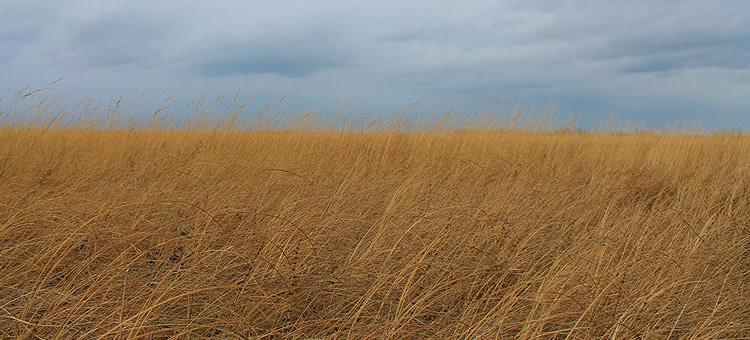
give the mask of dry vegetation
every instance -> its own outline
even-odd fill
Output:
[[[403,120],[363,132],[300,125],[268,131],[240,131],[238,121],[177,126],[173,123],[135,128],[122,119],[104,129],[72,120],[54,120],[57,106],[39,98],[31,107],[42,115],[26,124],[5,120],[0,137],[0,337],[26,339],[426,339],[635,339],[750,339],[750,137],[741,134],[617,133],[581,133],[489,128],[457,132],[447,128],[399,130]]]

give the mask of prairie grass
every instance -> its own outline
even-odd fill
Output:
[[[243,125],[236,117],[225,121],[210,113],[187,125],[163,120],[136,124],[123,113],[106,125],[79,119],[56,119],[55,113],[72,109],[38,99],[26,109],[32,120],[5,119],[0,136],[0,338],[31,339],[508,339],[750,339],[750,137],[736,133],[645,131],[588,133],[518,124],[513,111],[502,127],[490,124],[461,130],[441,125],[440,118],[403,129],[403,119],[374,124],[366,130],[340,129],[308,119],[273,127],[269,119]],[[242,129],[260,122],[267,128]]]

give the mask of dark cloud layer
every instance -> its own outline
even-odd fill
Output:
[[[604,56],[606,58],[633,58],[633,63],[622,70],[626,72],[658,72],[694,68],[701,68],[712,67],[724,69],[750,69],[750,31],[718,32],[705,32],[699,35],[691,34],[663,36],[658,33],[638,39],[630,39],[622,41],[613,41]]]
[[[338,36],[329,32],[308,32],[295,36],[278,36],[270,39],[228,42],[209,46],[192,52],[188,59],[196,58],[190,68],[202,76],[215,77],[260,74],[273,74],[293,78],[303,78],[325,69],[347,66],[353,63],[347,51],[338,46]]]
[[[84,68],[101,68],[123,66],[131,64],[146,64],[159,56],[160,42],[165,39],[167,30],[156,23],[128,15],[119,14],[95,19],[82,25],[73,38],[70,48],[77,63]]]

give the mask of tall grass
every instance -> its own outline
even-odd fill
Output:
[[[550,115],[526,115],[521,106],[502,115],[455,119],[452,115],[419,121],[397,113],[392,121],[338,125],[317,121],[314,112],[280,125],[274,105],[257,115],[241,116],[243,106],[233,106],[222,112],[207,110],[183,122],[178,113],[165,120],[160,111],[144,120],[115,109],[96,117],[97,105],[65,106],[61,99],[7,92],[0,112],[0,337],[23,339],[419,339],[430,338],[453,339],[709,339],[750,338],[750,140],[743,134],[668,131],[576,132],[568,126],[554,126]]]

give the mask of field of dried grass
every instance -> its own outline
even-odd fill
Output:
[[[217,125],[205,127],[99,128],[64,125],[48,118],[36,126],[4,123],[0,138],[0,337],[23,339],[501,339],[750,339],[750,137],[735,133],[582,133],[511,129],[401,131],[392,125],[375,132],[305,128],[245,131]]]

